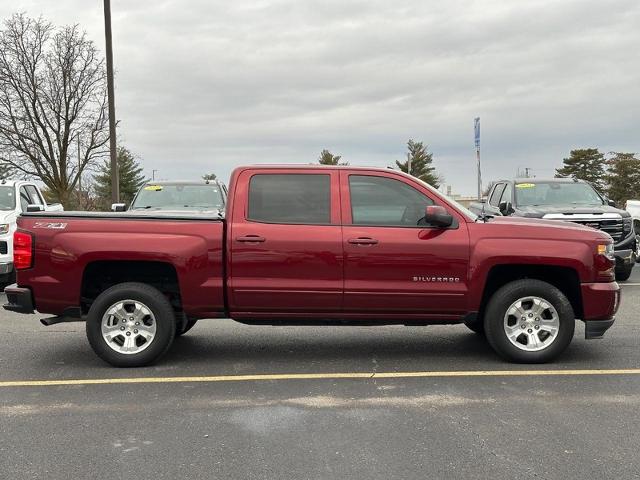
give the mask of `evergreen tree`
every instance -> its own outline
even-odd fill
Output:
[[[609,171],[605,178],[608,184],[607,194],[609,198],[615,201],[622,208],[628,199],[640,199],[640,160],[632,153],[613,152],[613,157],[608,161],[609,165]]]
[[[124,147],[120,146],[117,150],[117,161],[119,172],[120,201],[129,205],[133,199],[134,196],[146,180],[142,173],[143,169],[136,160],[132,153]],[[111,204],[111,172],[110,163],[107,159],[99,168],[99,173],[94,177],[95,185],[95,192],[101,208],[108,210]]]
[[[400,170],[422,180],[437,189],[442,181],[441,177],[436,174],[435,169],[432,165],[433,159],[433,154],[427,151],[428,147],[421,142],[416,142],[410,138],[407,144],[408,150],[411,160],[411,172],[408,172],[408,159],[403,162],[396,161],[396,164]]]
[[[202,176],[202,179],[206,181],[211,181],[216,180],[217,176],[215,173],[210,173]]]
[[[341,157],[337,155],[333,155],[328,149],[323,149],[318,159],[318,163],[322,165],[348,165],[348,162],[340,163]]]
[[[569,158],[563,159],[563,167],[556,170],[556,177],[570,177],[584,180],[589,182],[601,192],[605,192],[605,162],[604,155],[596,148],[590,148],[586,149],[581,149],[571,150]]]

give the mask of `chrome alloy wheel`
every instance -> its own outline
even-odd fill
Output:
[[[154,340],[156,333],[156,320],[152,311],[144,304],[135,300],[122,300],[110,306],[102,317],[101,326],[102,337],[107,345],[116,352],[123,354],[136,354],[145,350]]]
[[[504,317],[504,330],[507,337],[512,344],[521,350],[531,352],[543,350],[552,344],[557,339],[560,323],[559,316],[555,308],[547,301],[539,297],[532,296],[518,299],[508,308]]]

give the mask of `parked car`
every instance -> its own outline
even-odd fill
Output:
[[[629,213],[616,207],[614,203],[601,196],[588,182],[567,178],[540,179],[535,178],[523,178],[512,180],[503,180],[496,182],[490,190],[485,202],[470,204],[470,210],[479,215],[511,216],[569,221],[604,231],[613,238],[616,262],[615,273],[617,280],[623,281],[629,278],[636,260],[637,245],[636,232],[633,227],[631,217]]]
[[[16,222],[17,218],[21,213],[30,210],[63,211],[62,204],[47,204],[39,188],[35,183],[28,181],[15,181],[2,179],[0,183],[0,284],[13,283],[15,277],[14,266],[13,234],[17,227]]]
[[[631,216],[633,220],[633,228],[636,234],[637,241],[636,242],[636,262],[640,262],[640,200],[627,200],[625,205],[625,209]]]
[[[494,350],[510,361],[535,363],[549,361],[564,351],[574,335],[575,318],[585,321],[585,338],[600,338],[613,323],[621,292],[613,273],[613,239],[601,231],[572,223],[508,217],[482,219],[417,179],[394,170],[341,166],[255,166],[238,168],[232,174],[226,216],[189,211],[146,214],[133,210],[124,214],[79,212],[22,214],[15,236],[17,284],[6,288],[7,310],[24,313],[42,312],[55,316],[41,321],[46,325],[67,321],[86,321],[87,339],[98,356],[115,366],[141,366],[155,361],[169,349],[173,340],[203,318],[231,318],[248,324],[337,325],[430,324],[463,323],[476,332],[483,332]]]
[[[224,184],[216,180],[203,180],[199,181],[151,181],[146,183],[140,188],[129,207],[131,211],[140,210],[155,211],[159,210],[180,211],[212,211],[223,212],[226,204],[227,190]],[[123,203],[112,205],[112,211],[125,211],[127,206]]]

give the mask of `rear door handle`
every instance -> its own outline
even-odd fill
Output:
[[[265,242],[266,238],[256,235],[247,235],[245,236],[241,236],[236,238],[237,243],[238,242],[249,243],[260,243]]]
[[[358,238],[354,238],[348,239],[348,243],[356,245],[373,245],[378,244],[378,240],[368,237],[360,237]]]

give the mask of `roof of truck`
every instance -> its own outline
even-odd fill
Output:
[[[567,177],[562,177],[540,178],[537,177],[533,178],[529,178],[525,177],[523,178],[515,178],[513,181],[516,183],[577,183],[586,183],[584,180]]]

